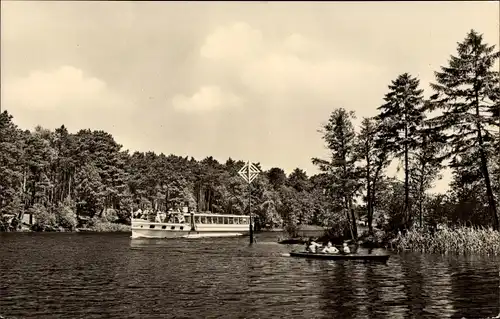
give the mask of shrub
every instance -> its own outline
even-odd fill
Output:
[[[130,226],[122,224],[114,223],[109,222],[101,219],[95,218],[93,218],[90,222],[90,230],[97,232],[127,232],[131,231]]]
[[[33,226],[34,230],[42,231],[49,230],[54,230],[57,225],[57,218],[55,214],[48,211],[46,207],[40,204],[36,204],[28,210],[29,212],[35,216],[35,222]]]
[[[111,208],[107,208],[103,213],[102,220],[108,222],[116,222],[119,218],[115,209]]]
[[[72,231],[76,228],[77,224],[77,216],[75,212],[74,205],[71,201],[66,201],[59,204],[55,212],[56,219],[57,225],[61,227]]]

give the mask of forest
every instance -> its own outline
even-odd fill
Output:
[[[429,97],[425,98],[419,79],[407,73],[399,75],[389,83],[383,105],[372,105],[380,112],[373,118],[363,118],[358,129],[352,124],[357,114],[342,107],[334,107],[318,135],[329,150],[330,158],[310,158],[321,172],[310,177],[299,167],[287,176],[282,168],[276,167],[263,171],[251,186],[251,206],[261,228],[285,228],[293,235],[299,225],[322,225],[341,236],[354,237],[379,235],[386,238],[411,229],[431,229],[441,225],[491,228],[494,232],[499,230],[500,169],[500,93],[498,65],[500,54],[493,45],[485,44],[481,34],[471,30],[457,46],[457,50],[436,73]],[[5,231],[19,229],[22,215],[29,212],[35,216],[34,230],[74,230],[80,227],[130,224],[130,214],[139,208],[160,210],[188,206],[197,211],[210,211],[214,213],[248,214],[248,186],[237,173],[244,164],[241,160],[229,158],[222,163],[209,156],[201,160],[182,156],[126,151],[108,132],[85,129],[70,134],[64,125],[52,131],[39,126],[31,131],[19,129],[7,110],[0,114],[0,228]],[[453,175],[447,193],[433,194],[430,190],[444,168],[449,168]],[[387,170],[392,161],[397,161],[405,177],[400,180],[387,174]],[[366,234],[358,234],[356,225],[362,223],[367,225]]]

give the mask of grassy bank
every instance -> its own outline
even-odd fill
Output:
[[[457,228],[445,228],[434,233],[426,232],[416,229],[408,231],[403,235],[396,238],[393,243],[396,249],[401,250],[407,250],[424,252],[429,253],[440,253],[475,254],[500,255],[500,232],[495,231],[483,228],[461,227]]]

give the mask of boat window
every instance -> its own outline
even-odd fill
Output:
[[[240,224],[240,221],[238,217],[234,217],[234,224]]]
[[[175,226],[171,226],[171,230],[175,230]]]
[[[224,217],[224,224],[228,224],[228,218],[226,217]]]
[[[183,230],[184,228],[184,226],[180,226],[180,230]]]
[[[153,229],[155,228],[155,225],[149,225],[151,226],[148,228]]]
[[[200,216],[195,216],[195,223],[198,224],[200,223]]]
[[[219,217],[217,218],[218,220],[218,224],[223,224],[223,217]]]
[[[209,224],[213,224],[214,223],[214,219],[216,218],[212,217],[207,217],[207,221]]]
[[[245,217],[242,218],[242,223],[244,224],[248,224],[248,219]]]
[[[185,215],[185,222],[186,224],[190,224],[191,222],[191,216],[189,215]]]
[[[228,217],[228,220],[229,224],[233,224],[234,219],[232,218],[234,217]]]
[[[200,221],[202,224],[206,224],[206,217],[205,216],[201,216]]]
[[[166,226],[164,225],[163,224],[162,229],[166,229]]]

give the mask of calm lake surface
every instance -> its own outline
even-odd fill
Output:
[[[127,233],[114,234],[92,233],[2,233],[0,237],[0,314],[5,318],[340,318],[473,318],[495,316],[499,313],[499,258],[443,256],[408,253],[392,255],[387,264],[350,261],[309,260],[284,256],[292,247],[276,244],[277,233],[258,234],[256,244],[248,246],[248,238],[179,239],[167,240],[132,240]]]

